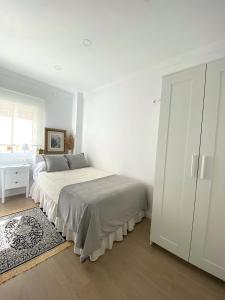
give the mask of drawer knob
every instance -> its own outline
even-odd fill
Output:
[[[18,174],[18,171],[16,171],[15,174]]]
[[[19,183],[17,182],[19,181],[15,181],[15,184]]]

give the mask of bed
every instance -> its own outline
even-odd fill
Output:
[[[74,252],[79,255],[82,263],[88,258],[92,261],[96,261],[99,257],[105,253],[106,249],[112,249],[113,241],[122,241],[124,235],[133,230],[136,223],[140,222],[144,216],[147,208],[147,195],[145,186],[138,181],[127,177],[118,175],[91,167],[84,167],[76,169],[70,169],[63,171],[48,172],[42,170],[34,174],[34,182],[31,188],[30,194],[33,200],[40,205],[40,206],[47,215],[49,220],[54,223],[58,231],[62,232],[66,239],[74,241]]]

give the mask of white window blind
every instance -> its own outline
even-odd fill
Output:
[[[26,95],[3,89],[0,89],[0,151],[15,150],[20,150],[23,144],[28,144],[29,148],[39,147],[43,145],[43,131],[44,109],[44,101],[38,98]]]

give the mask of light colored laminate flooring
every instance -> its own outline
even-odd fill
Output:
[[[225,300],[225,283],[202,271],[179,259],[166,251],[155,245],[149,246],[149,237],[150,223],[148,219],[144,219],[141,223],[136,225],[135,230],[124,237],[124,241],[115,243],[112,250],[105,252],[107,253],[94,263],[88,261],[83,264],[81,264],[78,256],[73,253],[73,246],[67,249],[44,262],[32,269],[8,281],[0,286],[0,300],[66,300],[70,299],[91,300],[134,300],[138,299],[161,300],[165,299],[176,300]],[[32,200],[19,196],[6,199],[6,204],[0,204],[0,215],[13,212],[17,209],[24,208],[32,208],[34,204]]]

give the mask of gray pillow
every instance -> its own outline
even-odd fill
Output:
[[[69,170],[68,162],[67,161],[63,155],[45,155],[43,156],[46,163],[46,166],[47,172],[53,172],[60,171]]]
[[[86,159],[85,158],[84,153],[79,153],[81,154],[71,155],[65,155],[65,156],[68,161],[68,162],[70,169],[77,169],[82,168],[89,167],[89,165]]]

